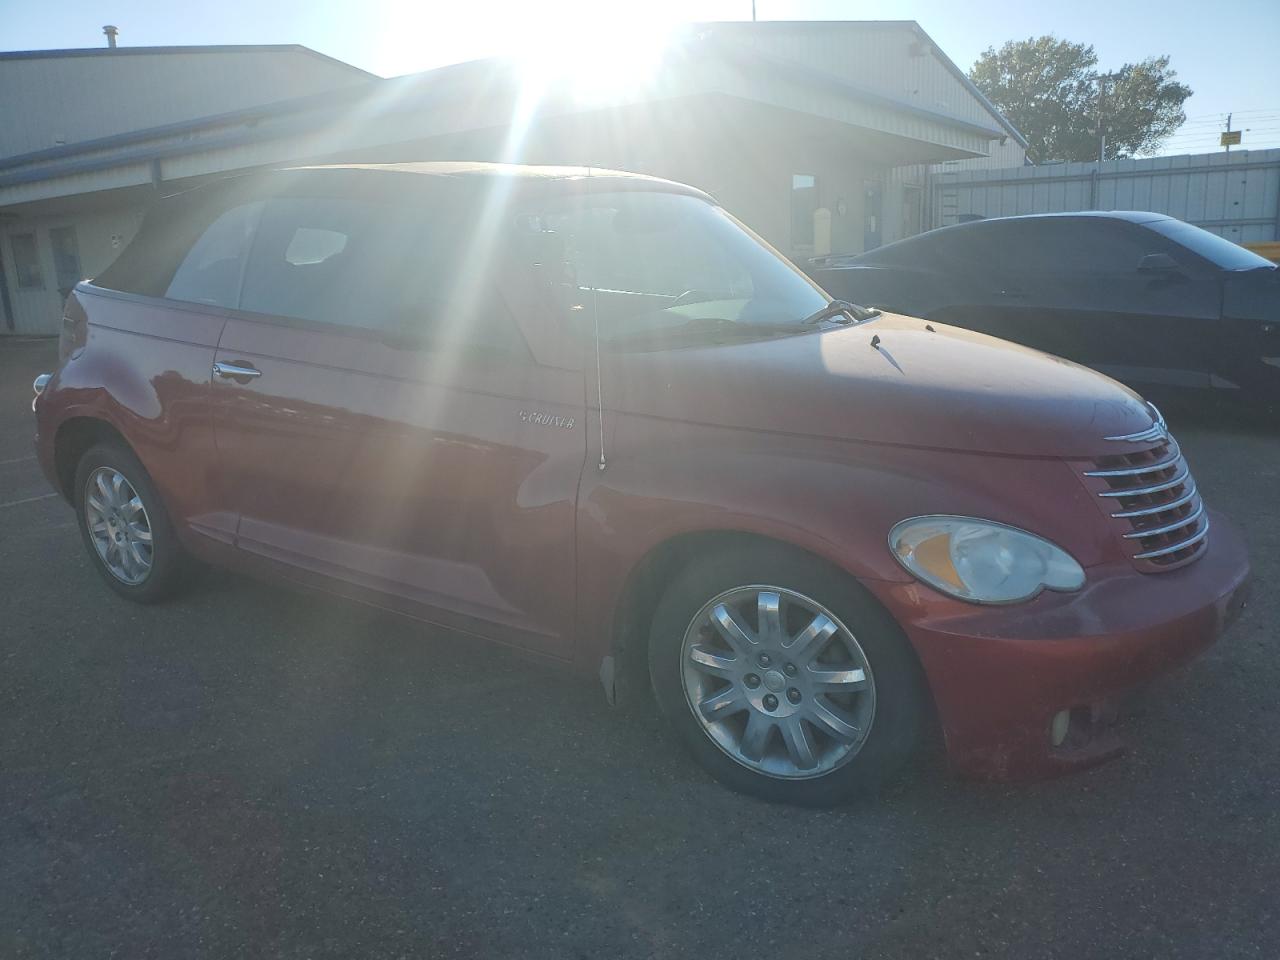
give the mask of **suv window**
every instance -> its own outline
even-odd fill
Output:
[[[525,342],[485,266],[494,262],[493,250],[472,256],[463,212],[425,216],[423,209],[408,210],[385,203],[345,198],[283,197],[267,201],[246,271],[240,305],[244,310],[329,324],[362,328],[431,345],[445,342],[528,354]]]
[[[232,207],[217,217],[199,237],[178,267],[165,293],[166,298],[231,308],[237,305],[247,252],[263,205],[260,201]]]

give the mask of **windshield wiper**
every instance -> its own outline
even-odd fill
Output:
[[[851,302],[837,299],[830,302],[819,310],[799,321],[799,326],[810,326],[843,315],[847,317],[846,324],[865,321],[881,314],[881,310],[865,308]]]

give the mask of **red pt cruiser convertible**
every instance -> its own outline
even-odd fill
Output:
[[[651,687],[659,706],[703,766],[728,785],[784,802],[831,803],[881,784],[930,729],[940,729],[954,771],[1000,777],[1040,776],[1094,762],[1117,749],[1105,723],[1122,693],[1210,645],[1242,601],[1249,567],[1240,534],[1203,504],[1187,464],[1157,411],[1125,387],[1077,365],[971,332],[835,302],[705,194],[673,182],[596,170],[426,163],[308,167],[238,176],[160,201],[133,242],[101,277],[80,284],[67,302],[58,369],[36,381],[37,454],[50,481],[74,507],[89,555],[114,591],[145,603],[172,592],[189,558],[272,574],[562,661],[601,680],[611,701]]]

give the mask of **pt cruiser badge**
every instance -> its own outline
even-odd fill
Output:
[[[522,422],[538,425],[558,427],[564,429],[573,429],[576,421],[574,417],[568,417],[521,409],[518,415]]]

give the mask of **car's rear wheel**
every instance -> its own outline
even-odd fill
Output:
[[[651,678],[660,707],[697,758],[714,776],[732,787],[770,800],[825,806],[878,789],[909,755],[918,739],[927,702],[919,667],[897,624],[856,582],[807,555],[769,548],[729,551],[698,559],[674,578],[655,612],[649,650]]]
[[[179,583],[183,561],[182,552],[163,504],[143,466],[131,452],[113,444],[100,444],[87,451],[78,463],[74,484],[74,503],[83,540],[98,571],[115,592],[136,602],[151,603],[169,596]]]

